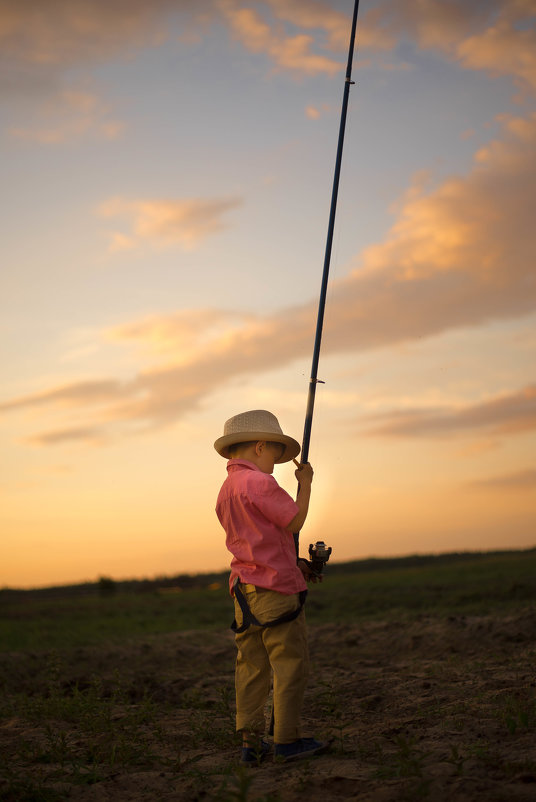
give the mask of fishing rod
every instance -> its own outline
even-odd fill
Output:
[[[336,159],[327,236],[323,269],[312,363],[301,452],[301,460],[304,463],[308,461],[312,424],[317,383],[324,383],[318,379],[318,368],[320,353],[331,256],[334,229],[339,185],[350,87],[355,83],[351,78],[359,2],[355,0],[353,14],[348,57],[345,79]],[[294,534],[296,553],[298,554],[299,532]]]

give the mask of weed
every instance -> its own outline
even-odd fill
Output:
[[[493,762],[493,756],[491,752],[489,744],[485,742],[479,742],[469,745],[467,749],[469,756],[487,765],[491,765]]]
[[[64,802],[65,798],[65,794],[55,789],[45,786],[42,782],[25,779],[21,780],[16,779],[10,782],[6,789],[2,791],[1,798],[3,802]]]
[[[219,689],[219,698],[215,707],[215,712],[222,717],[227,719],[234,724],[235,715],[234,704],[234,695],[230,686],[226,685]]]
[[[260,797],[256,795],[254,797],[250,796],[254,779],[254,775],[251,771],[244,767],[240,767],[225,777],[222,783],[213,798],[215,802],[249,802],[254,799],[257,802],[280,802],[280,796],[277,794],[268,794]]]
[[[521,692],[514,695],[510,695],[504,698],[498,714],[499,718],[506,727],[512,736],[518,731],[531,731],[536,729],[536,699],[533,693],[524,694]]]
[[[450,752],[449,756],[446,760],[446,762],[451,764],[455,769],[458,776],[463,775],[464,765],[466,759],[460,752],[457,745],[450,745]]]
[[[384,755],[383,764],[376,772],[377,777],[389,778],[422,777],[423,773],[423,763],[428,754],[416,747],[416,739],[413,737],[407,738],[403,735],[398,735],[395,739],[396,752]]]
[[[399,751],[396,755],[396,759],[398,766],[398,776],[422,776],[422,766],[424,758],[428,755],[421,750],[416,748],[416,739],[412,737],[408,739],[402,735],[396,737],[396,743]]]
[[[344,718],[344,710],[340,695],[330,682],[322,681],[319,683],[321,690],[317,692],[315,701],[319,708],[321,715],[329,719],[328,734],[334,739],[340,753],[345,753],[348,739],[348,734],[346,730],[348,726]]]
[[[35,761],[42,763],[59,764],[62,769],[70,756],[70,747],[68,743],[68,737],[66,732],[62,730],[58,731],[54,729],[48,723],[45,729],[46,739],[46,748]]]

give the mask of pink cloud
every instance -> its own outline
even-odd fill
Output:
[[[393,411],[367,418],[368,434],[395,437],[444,437],[482,430],[491,435],[519,434],[536,429],[536,384],[510,394],[503,395],[475,404],[453,409],[428,409]]]
[[[536,469],[529,468],[529,469],[473,481],[467,486],[471,489],[499,492],[528,492],[533,492],[536,488]]]

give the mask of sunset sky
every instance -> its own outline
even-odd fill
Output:
[[[0,586],[25,587],[225,569],[230,561],[213,507],[227,464],[212,448],[226,418],[257,407],[274,411],[285,431],[301,441],[327,227],[353,0],[151,0],[0,0],[2,207],[0,448]],[[333,547],[333,559],[536,546],[536,9],[533,0],[361,0],[321,361],[310,456],[315,472],[310,516],[301,536],[303,547],[320,538]],[[294,495],[296,487],[292,466],[276,466],[275,478]]]

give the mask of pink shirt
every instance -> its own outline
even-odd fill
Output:
[[[297,593],[306,588],[306,582],[296,563],[296,555],[293,536],[285,528],[299,511],[298,506],[288,493],[280,487],[273,476],[262,471],[253,463],[239,459],[230,459],[227,465],[228,476],[219,493],[216,508],[217,515],[227,535],[226,544],[233,557],[231,564],[230,586],[231,592],[236,577],[242,582],[277,591],[287,595]]]

